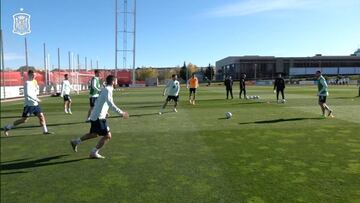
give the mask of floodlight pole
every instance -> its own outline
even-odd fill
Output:
[[[57,84],[60,84],[60,48],[58,48],[58,54],[57,52],[58,56],[58,76],[57,79],[58,77]],[[57,87],[58,87],[56,84],[56,90],[58,90]]]
[[[0,85],[4,87],[4,98],[0,98],[2,99],[5,99],[6,97],[5,85],[4,81],[5,83],[4,73],[5,69],[4,68],[4,58],[3,45],[3,41],[2,26],[1,19],[0,22],[0,50],[1,54],[0,55],[1,59],[0,61],[1,65],[0,69],[1,67],[1,79],[3,84]],[[2,1],[0,0],[0,13],[2,9]]]
[[[118,67],[117,62],[118,64],[117,60],[118,44],[118,0],[115,0],[115,77],[117,77],[117,71]]]
[[[85,57],[85,69],[87,72],[87,57]]]
[[[79,90],[79,79],[80,67],[80,63],[79,54],[77,54],[77,62],[78,70],[76,76],[77,74],[76,78],[77,82],[77,87]]]
[[[136,51],[136,0],[134,0],[134,9],[133,13],[134,17],[134,24],[133,41],[133,70],[132,79],[133,87],[135,84],[135,67]]]
[[[46,45],[47,44],[43,43],[43,54],[44,64],[45,78],[45,87],[46,87],[48,83],[47,72],[47,62],[46,49]]]
[[[47,54],[47,69],[46,73],[47,79],[46,87],[49,86],[51,81],[50,80],[50,76],[51,64],[50,66],[51,63],[50,58],[50,54]]]
[[[1,22],[0,23],[0,42],[1,46],[0,48],[1,56],[0,54],[1,60],[0,59],[1,67],[1,78],[2,82],[1,87],[2,85],[4,89],[3,93],[4,97],[1,99],[5,99],[6,97],[5,84],[5,80],[4,75],[5,77],[4,70],[5,72],[4,64],[4,60],[3,43],[3,37],[2,33]]]
[[[120,4],[118,0],[115,0],[115,72],[119,71],[118,70],[118,56],[119,52],[122,53],[122,69],[130,69],[131,66],[128,66],[127,61],[127,57],[128,53],[132,54],[132,67],[133,71],[132,78],[132,85],[134,86],[136,82],[135,79],[135,68],[136,56],[135,58],[136,50],[135,48],[136,44],[136,39],[135,41],[136,35],[136,0],[132,0],[133,4],[131,11],[128,8],[128,0],[121,0]],[[123,33],[122,34],[122,48],[118,48],[119,36],[119,32]],[[133,27],[129,31],[128,26],[128,21],[132,16],[133,22]],[[132,36],[132,47],[128,48],[128,40],[130,33]],[[119,18],[123,20],[122,22],[119,22]],[[119,7],[123,7],[120,11]],[[121,24],[121,29],[120,27]]]

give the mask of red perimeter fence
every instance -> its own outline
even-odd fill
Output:
[[[52,85],[59,84],[63,81],[65,74],[68,74],[70,82],[73,84],[79,84],[84,85],[88,84],[89,80],[93,77],[94,73],[93,71],[84,71],[86,70],[76,72],[72,72],[60,70],[61,71],[52,71],[48,73],[48,85]],[[27,79],[27,73],[18,71],[5,71],[0,73],[0,77],[1,81],[0,85],[4,87],[5,86],[22,86]],[[117,73],[118,85],[127,85],[131,84],[131,78],[132,74],[131,71],[123,70],[118,70]],[[35,79],[39,86],[45,86],[45,82],[46,74],[44,71],[35,71]],[[115,70],[100,70],[100,79],[103,80],[110,74],[115,75]]]

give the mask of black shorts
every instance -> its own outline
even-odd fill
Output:
[[[101,136],[106,136],[110,131],[110,129],[107,124],[107,120],[105,119],[97,119],[96,121],[92,121],[91,119],[91,124],[90,133],[95,133]]]
[[[71,97],[68,95],[64,95],[63,97],[64,101],[70,101],[71,103]]]
[[[23,110],[22,117],[28,117],[32,115],[33,113],[36,117],[37,116],[41,113],[42,113],[40,106],[39,105],[37,106],[25,106]]]
[[[193,92],[195,95],[196,91],[196,88],[191,88],[189,90],[191,95]]]
[[[90,103],[90,107],[94,107],[95,105],[95,104],[97,97],[90,97],[89,99]]]
[[[170,96],[170,94],[167,98],[167,101],[171,101],[172,100],[176,102],[178,101],[179,96]]]
[[[328,97],[324,96],[319,96],[319,102],[322,103],[326,103],[326,98]]]

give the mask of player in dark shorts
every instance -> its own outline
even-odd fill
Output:
[[[25,98],[23,111],[22,116],[21,118],[15,121],[11,124],[9,124],[4,127],[4,132],[5,136],[8,136],[11,129],[23,123],[26,123],[31,115],[34,115],[38,117],[41,126],[42,126],[43,130],[43,134],[52,134],[52,133],[48,131],[45,117],[39,105],[40,100],[37,96],[37,92],[38,88],[36,80],[34,80],[34,71],[29,69],[28,74],[28,80],[25,82],[24,87],[24,96]]]
[[[244,94],[244,99],[248,98],[246,96],[246,83],[245,85],[246,74],[242,74],[242,77],[240,79],[240,88],[239,99],[243,98],[241,96],[243,92]]]
[[[108,126],[106,118],[107,113],[109,108],[110,108],[116,112],[124,118],[128,118],[129,117],[128,113],[123,111],[116,106],[113,101],[113,87],[116,83],[116,79],[114,75],[109,75],[106,79],[107,87],[103,88],[91,113],[90,118],[91,125],[89,133],[86,134],[79,138],[69,141],[74,151],[77,152],[78,145],[82,142],[89,139],[95,138],[99,136],[102,136],[95,148],[92,149],[89,156],[90,158],[101,159],[106,158],[99,154],[99,150],[111,139],[112,135]]]
[[[229,76],[225,79],[224,84],[226,88],[226,99],[229,99],[229,92],[232,100],[233,98],[233,93],[232,91],[233,81],[231,76]]]
[[[326,116],[326,111],[328,111],[327,116],[331,118],[334,117],[333,112],[333,111],[326,103],[327,96],[329,95],[328,90],[328,86],[326,81],[324,77],[322,76],[321,71],[317,71],[316,74],[317,81],[318,91],[317,95],[319,96],[319,105],[321,109],[322,113],[321,118],[325,118]]]
[[[172,80],[170,80],[166,86],[163,91],[163,95],[164,97],[166,93],[168,95],[166,99],[164,104],[161,107],[159,113],[159,115],[163,114],[163,112],[168,102],[172,100],[174,101],[174,106],[173,111],[177,113],[177,109],[176,109],[178,102],[180,88],[180,84],[178,80],[177,79],[177,75],[173,74],[175,75],[172,75]]]
[[[284,94],[285,84],[285,80],[283,79],[281,74],[280,73],[276,79],[275,78],[274,87],[274,91],[276,94],[277,102],[280,103],[284,103],[286,101],[285,98]],[[279,93],[281,93],[282,99],[283,100],[279,100]]]
[[[191,78],[188,81],[187,86],[189,89],[189,100],[190,104],[191,104],[195,105],[196,95],[196,89],[197,89],[199,85],[198,82],[198,78],[196,77],[194,73],[193,73]]]

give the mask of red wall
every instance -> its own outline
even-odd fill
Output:
[[[3,71],[0,76],[1,80],[1,86],[22,86],[27,79],[27,75],[24,71],[22,80],[22,73],[18,71]],[[51,83],[60,83],[63,81],[65,73],[69,75],[69,79],[71,83],[76,83],[76,73],[65,71],[51,71],[50,74],[50,79]],[[131,84],[131,71],[122,70],[117,71],[117,76],[118,84],[121,85],[127,84]],[[89,80],[93,77],[94,73],[93,71],[80,71],[79,80],[79,84],[87,84]],[[45,72],[41,71],[35,71],[35,80],[37,80],[39,86],[45,85]],[[100,70],[100,80],[104,81],[107,76],[111,74],[115,75],[115,70]]]

